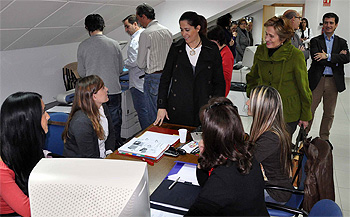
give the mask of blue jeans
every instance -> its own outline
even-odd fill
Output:
[[[148,114],[149,118],[149,123],[148,125],[152,124],[156,119],[157,115],[157,106],[158,90],[160,81],[161,73],[156,73],[158,74],[145,74],[144,83],[144,93],[147,105]]]
[[[121,100],[121,94],[110,94],[112,95],[108,95],[109,99],[110,100],[106,103],[109,109],[114,127],[116,139],[116,148],[118,148],[122,145],[121,134],[122,117]]]
[[[130,90],[131,93],[134,106],[135,109],[138,115],[138,117],[142,130],[143,130],[149,126],[148,112],[146,106],[147,106],[144,93],[134,87],[130,88]]]

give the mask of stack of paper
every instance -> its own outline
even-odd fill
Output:
[[[132,155],[135,156],[148,158],[154,160],[158,160],[169,147],[171,145],[175,143],[179,139],[179,135],[172,135],[160,133],[146,131],[144,134],[137,138],[133,138],[128,142],[118,149],[119,153]]]

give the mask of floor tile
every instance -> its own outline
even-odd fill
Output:
[[[340,188],[346,188],[350,189],[350,177],[349,172],[347,172],[339,170],[335,170],[335,174],[337,183],[337,186]]]
[[[346,172],[350,172],[350,159],[349,157],[337,156],[333,158],[333,161],[335,170],[340,170]]]
[[[346,188],[339,188],[340,197],[341,203],[341,208],[344,210],[350,210],[350,198],[349,193],[350,195],[350,189]]]
[[[337,188],[335,188],[335,201],[342,210],[341,198],[340,200],[340,198],[339,189]]]
[[[346,210],[342,210],[343,216],[346,217],[350,217],[350,211]]]

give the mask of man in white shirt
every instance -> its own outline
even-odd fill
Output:
[[[132,96],[134,107],[138,115],[138,117],[142,130],[148,127],[150,122],[148,119],[148,113],[144,93],[144,74],[145,74],[144,70],[138,67],[136,62],[138,53],[139,43],[140,34],[145,30],[138,26],[136,15],[129,15],[122,21],[125,28],[125,32],[131,36],[131,40],[128,49],[127,54],[127,58],[124,63],[126,68],[129,70],[129,88]]]
[[[157,116],[157,107],[158,89],[160,81],[161,74],[164,67],[168,52],[170,48],[172,41],[172,35],[170,31],[165,27],[159,24],[155,17],[154,9],[146,3],[143,3],[136,8],[136,16],[139,24],[146,29],[140,34],[138,55],[137,58],[137,64],[140,69],[145,69],[144,92],[146,100],[148,107],[148,112],[150,124],[154,122]]]

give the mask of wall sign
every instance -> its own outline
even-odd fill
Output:
[[[331,6],[331,0],[323,0],[323,6]]]

